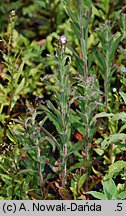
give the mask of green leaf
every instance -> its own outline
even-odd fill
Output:
[[[6,89],[0,82],[0,91],[5,94],[6,93]]]
[[[78,183],[78,189],[82,189],[81,188],[86,180],[88,176],[88,174],[86,173],[80,177]]]
[[[90,8],[92,4],[92,1],[90,0],[83,0],[83,2],[84,6]]]
[[[14,135],[13,135],[9,129],[7,131],[7,136],[12,143],[17,144],[17,140]]]
[[[46,138],[46,140],[48,140],[52,146],[53,148],[53,153],[55,151],[56,145],[59,149],[60,147],[60,145],[54,136],[51,135],[53,134],[51,134],[43,127],[41,128],[43,132],[47,135]]]
[[[67,174],[68,174],[72,171],[78,168],[85,167],[87,168],[88,167],[91,165],[92,161],[82,161],[80,162],[79,162],[72,166],[67,170]]]
[[[0,176],[1,178],[5,183],[7,185],[11,185],[12,181],[12,179],[10,175],[8,174],[9,175],[5,174],[1,174],[0,172]]]
[[[60,111],[57,109],[55,107],[49,99],[47,102],[47,106],[50,110],[54,110],[53,111],[58,118],[62,117],[60,115]]]
[[[123,99],[126,105],[126,93],[122,92],[119,92],[119,93]]]
[[[75,15],[69,7],[66,7],[66,8],[68,15],[71,19],[74,24],[75,22],[75,26],[77,24],[78,26],[77,22],[78,23],[77,17]]]
[[[124,192],[119,193],[117,197],[117,199],[121,200],[126,199],[126,191],[122,191]]]
[[[22,73],[24,65],[24,61],[23,61],[18,69],[18,73],[15,73],[13,79],[14,77],[14,81],[15,85],[17,85],[19,80],[19,78]]]
[[[125,124],[120,128],[119,133],[120,133],[126,129],[126,124]]]
[[[88,69],[90,69],[92,63],[95,57],[96,51],[97,48],[95,47],[93,48],[92,48],[91,52],[88,56]]]
[[[126,118],[126,113],[124,112],[119,112],[121,113],[114,114],[111,120],[114,121],[121,120],[125,120]]]
[[[102,54],[98,51],[97,50],[95,57],[96,55],[96,58],[101,69],[101,74],[103,79],[105,80],[105,76],[106,66],[105,57],[102,55],[104,54]]]
[[[7,200],[7,198],[5,197],[0,196],[0,200]]]
[[[74,31],[79,41],[80,41],[81,34],[80,33],[79,26],[75,23],[72,22],[71,24]]]
[[[82,140],[78,141],[74,146],[73,143],[70,145],[70,149],[68,150],[68,154],[66,155],[72,154],[74,151],[74,153],[79,150],[83,148],[83,144],[84,142],[85,141]]]
[[[41,106],[42,108],[45,112],[49,118],[51,122],[52,121],[53,122],[58,132],[58,133],[62,133],[62,128],[59,120],[47,107],[43,106]]]
[[[110,46],[109,59],[109,64],[112,62],[115,52],[117,48],[122,37],[122,36],[120,32],[116,32],[118,33],[115,33],[112,39]]]
[[[103,186],[103,190],[105,195],[108,200],[116,199],[117,189],[114,181],[112,181],[114,180],[110,178],[109,180],[105,181],[102,182]]]
[[[93,17],[95,14],[97,17],[101,17],[100,11],[96,8],[98,7],[95,7],[92,3],[92,13]]]
[[[118,134],[113,134],[106,138],[105,138],[101,144],[102,148],[104,149],[109,145],[112,143],[115,143],[124,139],[126,139],[126,134],[122,133],[116,133]]]
[[[31,173],[32,171],[32,173],[37,172],[35,170],[28,168],[30,169],[25,169],[21,170],[17,173],[18,175],[21,174]]]
[[[113,176],[114,175],[119,172],[124,168],[126,167],[126,162],[121,160],[120,161],[116,161],[116,162],[109,166],[109,169],[108,174],[104,177],[104,181],[105,180],[112,178]]]
[[[19,95],[23,88],[24,88],[25,82],[25,78],[23,78],[19,85],[18,84],[17,88],[15,92],[15,95]]]
[[[93,150],[99,155],[103,155],[104,153],[104,151],[102,149],[98,148],[94,148]]]
[[[89,194],[96,198],[100,200],[107,200],[106,196],[102,193],[94,191],[90,191],[86,193]]]
[[[92,118],[90,125],[91,124],[96,121],[97,118],[110,117],[111,117],[115,114],[111,113],[102,112],[97,114]]]
[[[86,125],[87,121],[86,114],[83,113],[78,110],[76,111],[78,115],[78,116],[81,118]]]

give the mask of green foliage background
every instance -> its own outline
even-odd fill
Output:
[[[126,195],[126,136],[125,132],[126,128],[126,91],[125,93],[126,81],[125,75],[126,69],[126,6],[125,1],[100,0],[74,0],[22,0],[14,1],[6,0],[1,3],[0,10],[0,88],[0,199],[95,199],[125,199]],[[59,45],[59,40],[61,35],[67,36],[67,44],[63,47]],[[48,173],[45,168],[47,164],[50,167]],[[38,115],[42,116],[39,122],[36,119]],[[67,152],[65,156],[64,152],[67,143]],[[114,189],[109,193],[110,187]]]

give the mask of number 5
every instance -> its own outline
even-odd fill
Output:
[[[117,211],[122,211],[122,203],[118,203],[117,206]]]

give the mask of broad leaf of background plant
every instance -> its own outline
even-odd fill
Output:
[[[86,193],[89,194],[96,198],[100,200],[107,200],[106,196],[104,196],[106,195],[100,192],[94,191],[90,191]]]
[[[116,144],[118,141],[123,141],[121,140],[126,139],[126,134],[122,133],[116,133],[118,134],[113,134],[104,139],[102,143],[101,144],[101,145],[103,149],[108,148],[106,147],[112,143]]]
[[[104,178],[104,180],[107,180],[112,178],[115,174],[119,172],[124,168],[126,167],[126,162],[121,160],[122,161],[117,161],[111,165],[110,164],[108,173]]]
[[[108,200],[111,200],[116,199],[117,189],[114,181],[112,181],[114,180],[110,178],[109,180],[105,181],[102,182],[103,186],[103,190],[105,195]]]
[[[122,120],[126,120],[126,113],[124,112],[119,112],[121,113],[114,114],[112,118],[110,119],[113,121]]]
[[[117,199],[124,200],[122,199],[126,199],[126,191],[122,191],[124,192],[119,193],[117,197]]]

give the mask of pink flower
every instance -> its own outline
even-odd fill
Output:
[[[67,43],[67,39],[65,35],[63,35],[60,37],[60,41],[61,45],[65,45]]]

